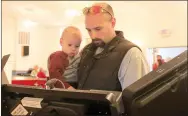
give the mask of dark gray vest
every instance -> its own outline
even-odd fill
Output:
[[[90,44],[84,48],[83,52],[82,53],[81,60],[79,65],[78,76],[78,89],[92,89],[103,90],[118,91],[122,91],[121,85],[118,78],[118,72],[122,61],[125,55],[129,49],[133,47],[138,47],[126,39],[125,40],[121,34],[118,35],[109,43],[105,46],[103,51],[100,53],[96,55],[95,54],[97,48],[92,44]]]

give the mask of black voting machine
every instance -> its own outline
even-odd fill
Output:
[[[22,104],[28,116],[188,116],[188,88],[187,65],[187,51],[185,51],[167,63],[166,63],[161,66],[155,71],[149,73],[128,87],[122,92],[108,91],[86,90],[70,90],[70,91],[62,89],[47,90],[35,87],[12,85],[2,85],[2,116],[10,116],[13,111],[17,108],[19,104]],[[40,108],[36,108],[37,103],[24,106],[22,101],[24,97],[35,98],[41,98],[43,101],[39,102]]]
[[[149,73],[138,81],[126,88],[123,92],[123,98],[124,108],[127,115],[128,116],[188,116],[188,83],[187,66],[188,68],[187,53],[187,49],[186,51],[182,53],[168,62],[162,65],[155,71],[153,71]]]

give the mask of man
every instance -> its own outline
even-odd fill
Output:
[[[149,69],[147,64],[141,51],[139,47],[127,40],[123,36],[123,32],[119,31],[115,31],[114,29],[116,22],[114,15],[113,10],[111,6],[105,3],[98,3],[84,9],[83,12],[85,16],[85,25],[87,30],[89,34],[92,39],[92,43],[88,45],[83,49],[79,66],[78,73],[78,89],[93,89],[102,90],[121,91],[128,86],[136,81],[147,73],[148,73]]]
[[[161,55],[157,55],[156,58],[156,63],[153,64],[153,70],[155,70],[160,66],[165,63],[165,62]]]
[[[164,60],[161,55],[157,55],[157,61],[159,66],[163,64],[164,62],[165,64]]]

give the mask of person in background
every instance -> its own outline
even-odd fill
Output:
[[[30,75],[33,69],[34,68],[29,68],[26,73],[26,74]]]
[[[64,74],[64,72],[69,65],[69,59],[74,59],[74,55],[75,57],[78,53],[81,42],[81,33],[79,29],[75,27],[71,26],[70,26],[66,28],[65,29],[62,34],[60,39],[60,43],[62,47],[62,49],[61,51],[57,51],[51,54],[48,59],[48,65],[49,75],[49,79],[53,79],[54,78],[58,79],[62,81],[66,89],[73,89],[73,87],[65,81]],[[55,85],[56,88],[62,88],[62,87],[61,83],[57,82]]]
[[[37,77],[42,78],[47,78],[46,74],[45,73],[45,72],[42,67],[38,70],[40,71],[37,73]]]
[[[149,66],[141,50],[138,46],[124,38],[122,31],[115,30],[116,21],[112,7],[106,3],[97,3],[89,7],[83,8],[83,12],[85,16],[85,26],[92,40],[92,43],[87,45],[82,51],[81,58],[78,69],[78,89],[84,89],[82,90],[89,89],[105,90],[116,91],[123,91],[127,87],[136,81],[149,72]]]
[[[35,65],[33,68],[31,73],[30,76],[36,77],[38,73],[38,69],[39,69],[38,65]]]
[[[165,63],[165,62],[161,55],[157,55],[156,57],[157,59],[155,63],[153,65],[153,70],[155,70],[160,66]]]

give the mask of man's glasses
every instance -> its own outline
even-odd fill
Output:
[[[113,19],[113,15],[111,13],[100,6],[93,6],[91,7],[87,7],[83,9],[83,13],[84,15],[91,14],[105,13],[111,14],[110,15]]]

